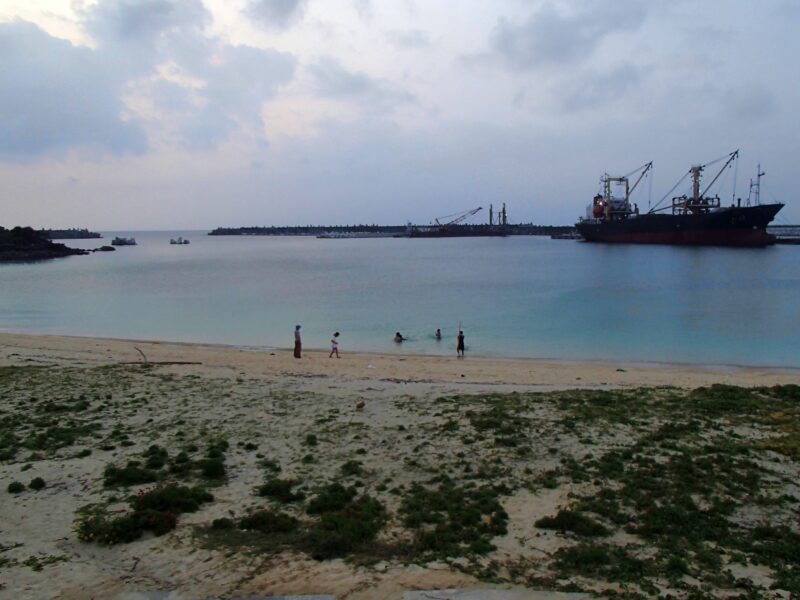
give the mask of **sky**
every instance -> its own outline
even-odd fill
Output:
[[[800,3],[796,0],[613,0],[458,0],[1,0],[0,5],[0,225],[104,230],[201,229],[229,226],[430,222],[434,219],[483,206],[472,222],[486,219],[489,205],[506,204],[510,223],[570,224],[583,214],[604,173],[621,176],[652,160],[654,174],[635,191],[639,207],[655,206],[694,164],[708,164],[740,148],[738,163],[725,171],[716,190],[725,201],[746,196],[758,163],[763,167],[762,200],[787,202],[777,223],[800,223],[800,205],[794,180],[800,156],[800,67]]]

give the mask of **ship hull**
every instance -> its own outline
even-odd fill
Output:
[[[464,237],[502,237],[508,234],[507,228],[501,226],[479,225],[455,225],[457,226],[437,227],[411,227],[404,237],[419,238],[441,238]]]
[[[727,207],[703,214],[674,215],[670,214],[648,214],[633,216],[623,220],[608,222],[604,221],[582,220],[575,227],[587,242],[655,244],[762,247],[774,244],[776,237],[766,232],[766,228],[784,204],[777,203],[745,207]]]

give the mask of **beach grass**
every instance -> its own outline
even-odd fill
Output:
[[[83,503],[75,507],[66,535],[75,540],[75,555],[65,556],[53,549],[29,565],[24,557],[28,540],[0,539],[0,573],[11,577],[14,569],[63,569],[91,545],[139,544],[163,552],[210,551],[216,556],[285,557],[322,562],[343,558],[354,572],[368,573],[378,565],[439,565],[480,581],[563,591],[585,590],[609,597],[754,598],[800,593],[800,486],[800,385],[746,387],[711,385],[690,390],[667,386],[628,389],[457,393],[436,395],[398,393],[360,411],[340,396],[244,377],[215,377],[149,365],[119,365],[95,367],[0,367],[0,467],[10,484],[5,498],[22,502],[30,494],[50,494],[38,502],[63,502],[80,479]],[[266,563],[247,563],[255,571]]]

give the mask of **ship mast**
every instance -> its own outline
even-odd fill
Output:
[[[761,177],[766,173],[761,171],[760,162],[757,166],[757,172],[756,181],[750,180],[750,190],[748,196],[748,200],[747,205],[750,206],[750,195],[754,196],[755,205],[760,205],[760,181]]]
[[[700,199],[700,180],[701,174],[704,168],[704,165],[697,166],[690,167],[690,172],[692,179],[692,199],[696,201]]]

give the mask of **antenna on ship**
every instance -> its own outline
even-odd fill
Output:
[[[754,198],[755,205],[760,205],[760,181],[761,177],[766,173],[761,171],[760,162],[757,166],[757,174],[755,182],[751,178],[750,183],[750,188],[747,201],[747,206],[750,206],[750,200],[751,194]]]

